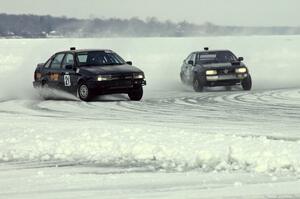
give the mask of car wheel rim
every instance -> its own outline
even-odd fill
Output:
[[[87,98],[88,94],[89,90],[88,92],[88,87],[85,85],[81,85],[79,91],[80,96],[83,98]]]

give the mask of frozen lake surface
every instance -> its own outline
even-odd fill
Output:
[[[0,40],[0,120],[0,198],[295,198],[300,197],[300,82],[299,76],[300,50],[300,37],[294,36],[281,37],[269,36],[267,37],[214,37],[192,38],[57,39],[23,40]],[[43,100],[32,87],[33,72],[37,63],[43,62],[55,52],[69,48],[71,45],[80,48],[108,48],[114,50],[127,60],[131,60],[145,72],[148,84],[145,88],[145,96],[141,102],[132,102],[124,95],[102,96],[90,103],[82,102],[67,94],[55,92],[57,99]],[[179,73],[182,60],[192,51],[199,50],[208,45],[214,49],[230,49],[238,56],[243,56],[253,78],[253,91],[246,92],[237,87],[229,92],[222,88],[209,89],[202,93],[195,93],[192,89],[181,84],[179,78]]]

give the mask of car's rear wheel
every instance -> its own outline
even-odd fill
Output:
[[[78,96],[81,100],[86,101],[90,101],[92,97],[92,92],[87,85],[88,84],[82,83],[78,86],[77,94],[78,92]]]
[[[199,77],[200,78],[195,78],[193,82],[193,87],[194,91],[198,92],[202,92],[204,88],[204,82],[203,78]]]
[[[243,89],[247,91],[251,90],[252,86],[252,79],[250,75],[248,75],[247,78],[246,77],[243,81],[242,79],[242,85]]]
[[[45,81],[43,81],[41,85],[42,88],[45,89],[49,89],[49,86],[47,82]]]
[[[135,101],[140,101],[142,99],[143,95],[143,87],[140,85],[136,87],[131,90],[128,94],[128,95],[130,99],[130,100]]]

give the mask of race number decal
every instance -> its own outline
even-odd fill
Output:
[[[64,75],[64,83],[66,87],[70,87],[71,86],[71,82],[70,75]]]

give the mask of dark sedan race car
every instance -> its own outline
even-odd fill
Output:
[[[228,89],[235,85],[241,85],[244,90],[251,90],[252,84],[251,76],[247,67],[243,62],[243,57],[237,58],[231,51],[227,50],[216,50],[212,51],[205,47],[204,51],[194,52],[189,55],[184,61],[181,70],[180,77],[182,82],[186,84],[192,85],[195,91],[199,92],[203,91],[204,87],[209,87],[224,86]]]
[[[134,101],[140,101],[143,95],[143,86],[147,84],[145,80],[144,72],[136,67],[132,66],[132,62],[126,62],[117,54],[111,50],[78,50],[72,48],[68,51],[59,52],[53,55],[46,63],[38,64],[34,74],[34,80],[33,85],[37,88],[51,88],[61,90],[75,94],[83,101],[88,101],[97,95],[106,94],[123,93],[128,94],[129,98]]]

